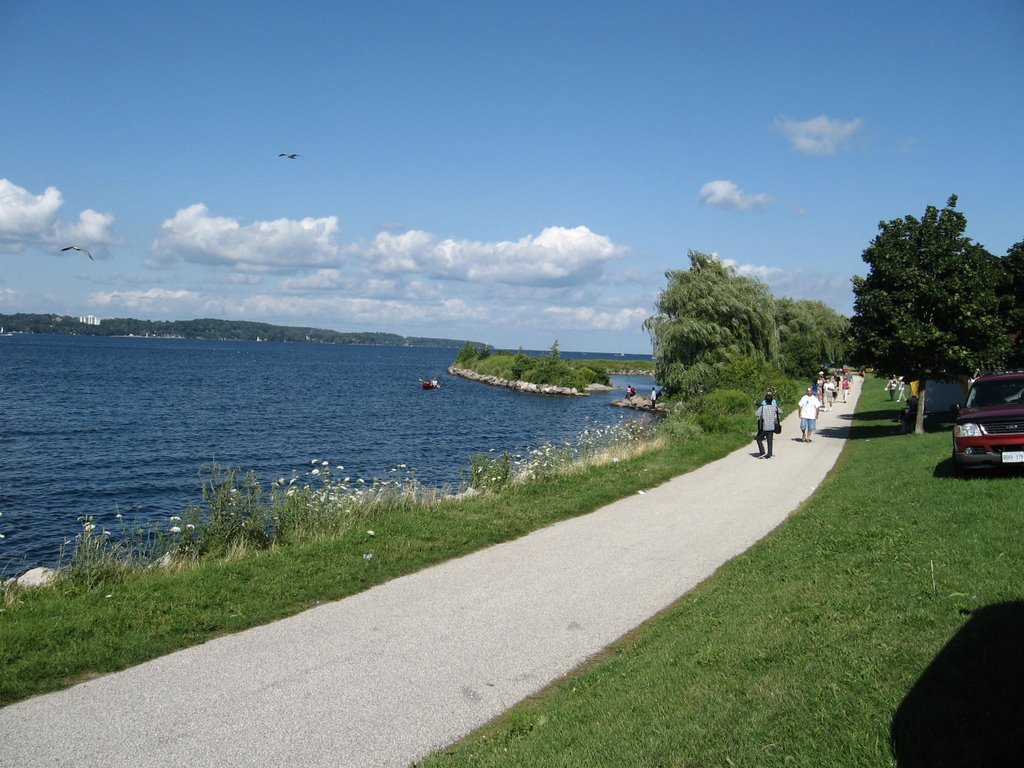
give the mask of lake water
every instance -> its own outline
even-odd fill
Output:
[[[98,525],[114,528],[118,512],[130,520],[155,521],[182,514],[191,502],[200,502],[200,470],[211,463],[257,472],[264,481],[308,471],[313,460],[345,466],[344,474],[369,481],[405,464],[423,485],[454,490],[465,477],[471,455],[492,450],[523,454],[547,442],[560,443],[592,425],[613,424],[626,416],[610,404],[630,382],[642,392],[651,385],[650,377],[613,378],[614,392],[574,398],[528,395],[463,380],[445,373],[459,350],[453,349],[18,334],[0,340],[0,576],[10,576],[35,565],[55,563],[64,541],[80,531],[79,518],[91,514]],[[441,390],[422,391],[418,378],[439,378]]]

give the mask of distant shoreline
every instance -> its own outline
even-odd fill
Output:
[[[18,333],[34,333],[102,337],[149,338],[261,342],[275,341],[440,348],[460,348],[466,341],[446,338],[408,336],[382,332],[344,332],[310,327],[282,326],[265,323],[201,318],[190,320],[158,321],[129,318],[83,318],[54,314],[0,314],[0,325],[7,331]]]

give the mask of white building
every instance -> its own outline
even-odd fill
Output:
[[[92,315],[88,315],[83,317],[79,317],[79,321],[84,324],[88,325],[99,326],[100,324],[100,319]]]

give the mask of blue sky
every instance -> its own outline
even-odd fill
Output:
[[[0,21],[0,311],[162,319],[221,318],[486,341],[499,347],[649,353],[651,341],[642,328],[671,269],[689,268],[688,250],[708,252],[767,283],[775,295],[822,300],[843,314],[852,314],[851,276],[866,272],[861,256],[883,220],[921,214],[956,193],[972,238],[999,256],[1024,237],[1024,6],[1018,0],[836,3],[546,2],[161,2],[2,0]],[[61,248],[72,243],[89,249],[95,260]]]

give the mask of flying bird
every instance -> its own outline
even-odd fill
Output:
[[[289,159],[295,159],[302,156],[301,154],[293,153],[280,153],[278,157],[285,157]]]
[[[90,259],[90,260],[94,260],[92,254],[86,249],[80,246],[76,245],[71,245],[61,249],[62,253],[69,250],[75,250],[86,254]]]

